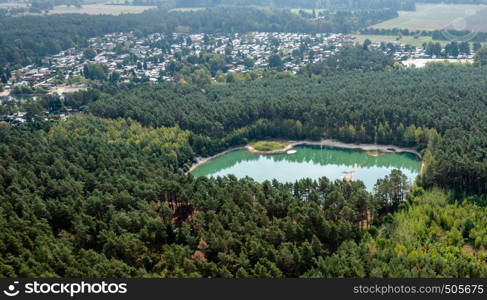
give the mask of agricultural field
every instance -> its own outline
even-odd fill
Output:
[[[458,30],[466,30],[487,31],[487,6],[483,5],[459,5],[437,4],[417,4],[417,11],[403,11],[399,12],[399,17],[374,25],[373,28],[386,29],[399,28],[413,30],[437,30],[447,28]]]
[[[148,6],[126,5],[120,5],[98,4],[87,4],[89,5],[84,5],[80,8],[72,6],[69,7],[65,5],[56,6],[53,10],[49,11],[49,14],[70,14],[77,13],[81,14],[102,15],[116,15],[134,13],[141,13],[146,10],[156,7],[154,6]]]
[[[468,25],[470,29],[470,30],[475,31],[483,32],[487,32],[487,7],[482,10],[468,18]]]

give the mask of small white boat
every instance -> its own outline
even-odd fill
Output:
[[[294,154],[298,151],[294,150],[291,150],[287,151],[287,154]]]

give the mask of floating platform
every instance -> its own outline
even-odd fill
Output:
[[[353,174],[357,172],[354,170],[350,171],[346,171],[342,173],[346,174],[342,176],[342,180],[349,181],[353,180]]]

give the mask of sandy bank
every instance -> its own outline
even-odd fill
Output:
[[[196,163],[192,165],[190,169],[185,173],[187,174],[193,171],[198,167],[215,158],[236,150],[246,149],[253,154],[283,154],[290,150],[294,147],[300,145],[320,146],[341,148],[348,149],[354,149],[366,151],[377,151],[387,153],[398,153],[405,152],[415,154],[418,158],[422,159],[421,154],[413,148],[408,148],[391,145],[365,144],[355,144],[345,143],[330,139],[324,139],[320,141],[312,141],[308,140],[300,141],[288,141],[289,145],[285,148],[271,151],[260,151],[256,150],[250,145],[234,147],[212,156],[204,158],[199,156]]]

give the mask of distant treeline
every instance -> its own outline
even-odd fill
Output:
[[[487,4],[487,0],[346,0],[348,1],[340,0],[162,0],[162,2],[178,7],[212,7],[224,5],[249,6],[249,5],[260,6],[267,6],[293,8],[324,9],[375,9],[390,8],[398,10],[415,10],[417,3],[455,4]]]
[[[175,7],[187,8],[202,7],[212,7],[225,5],[230,6],[267,6],[283,8],[297,8],[320,9],[330,9],[334,10],[339,9],[377,9],[390,8],[398,10],[415,10],[415,0],[350,0],[346,1],[340,0],[166,0],[166,3],[173,5]]]

